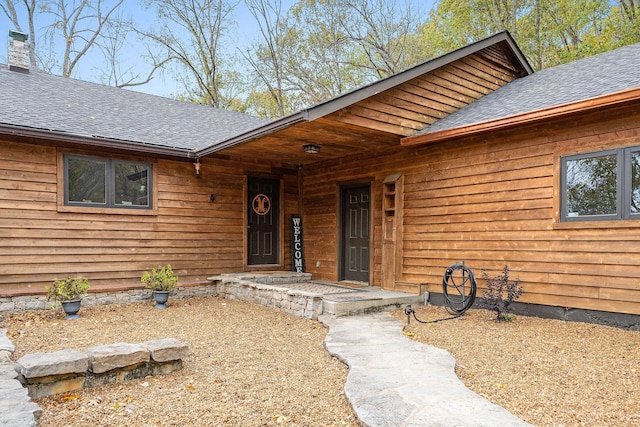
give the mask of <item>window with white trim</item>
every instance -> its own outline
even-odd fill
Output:
[[[78,206],[133,209],[151,209],[152,164],[146,163],[96,157],[73,155],[64,155],[64,203],[68,206]]]
[[[561,158],[561,208],[560,217],[562,221],[609,220],[631,219],[640,218],[640,146],[593,153],[574,155]]]

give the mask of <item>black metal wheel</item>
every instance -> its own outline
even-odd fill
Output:
[[[448,312],[453,315],[461,315],[473,305],[476,295],[476,281],[474,276],[472,270],[460,263],[456,263],[446,269],[443,279],[443,293],[445,305]]]

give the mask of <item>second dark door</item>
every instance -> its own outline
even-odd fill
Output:
[[[368,185],[364,186],[343,188],[341,192],[341,218],[342,222],[341,239],[341,280],[365,282],[369,282],[370,246],[370,189]]]

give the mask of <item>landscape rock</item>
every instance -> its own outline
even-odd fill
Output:
[[[188,346],[173,338],[166,338],[157,340],[148,341],[141,344],[149,350],[151,359],[156,362],[165,362],[185,359],[188,354]]]
[[[17,362],[17,368],[19,373],[26,378],[33,378],[58,375],[85,373],[88,367],[88,357],[87,353],[77,351],[75,350],[65,349],[50,353],[38,353],[28,354],[20,358]]]
[[[11,353],[15,352],[15,348],[13,344],[8,338],[6,335],[6,330],[2,329],[0,329],[0,351],[7,351]]]
[[[150,358],[150,353],[145,346],[138,344],[117,343],[106,345],[88,348],[89,358],[89,371],[96,373],[103,373],[111,370],[139,364],[149,362]]]

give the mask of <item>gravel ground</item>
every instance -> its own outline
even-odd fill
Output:
[[[157,310],[150,304],[81,308],[81,320],[67,321],[57,312],[32,312],[6,316],[2,326],[16,347],[15,360],[27,353],[51,351],[67,348],[83,350],[90,346],[121,342],[137,343],[152,339],[172,337],[187,343],[191,352],[182,371],[123,384],[98,387],[81,392],[36,400],[44,411],[40,426],[359,426],[343,392],[348,368],[324,350],[325,328],[319,323],[301,319],[259,306],[213,298],[171,301],[168,310]],[[519,316],[512,322],[496,322],[493,312],[472,309],[461,318],[423,325],[412,318],[404,333],[412,338],[450,351],[457,360],[457,374],[468,387],[536,426],[638,426],[640,420],[640,332],[588,324]],[[419,320],[432,320],[449,317],[442,307],[415,308]],[[395,312],[394,316],[407,324],[403,312]]]
[[[2,326],[15,346],[14,361],[26,353],[47,352],[69,348],[83,351],[92,346],[121,342],[138,343],[148,340],[171,337],[186,343],[190,351],[183,370],[167,375],[146,378],[123,384],[95,387],[81,392],[44,398],[36,400],[43,410],[40,426],[338,426],[354,426],[358,424],[343,392],[347,371],[346,365],[329,355],[323,347],[327,329],[317,322],[302,319],[260,306],[211,297],[207,298],[169,301],[169,308],[162,310],[154,309],[152,304],[119,305],[81,308],[81,319],[66,321],[60,312],[29,312],[6,316]]]
[[[405,327],[405,334],[418,341],[448,350],[456,359],[458,377],[472,390],[536,426],[640,426],[640,332],[590,324],[519,316],[510,322],[497,322],[493,311],[471,309],[460,318],[422,325],[412,317],[409,325]],[[450,317],[442,307],[415,307],[417,319],[427,321]],[[406,324],[407,317],[400,311],[393,314]]]

